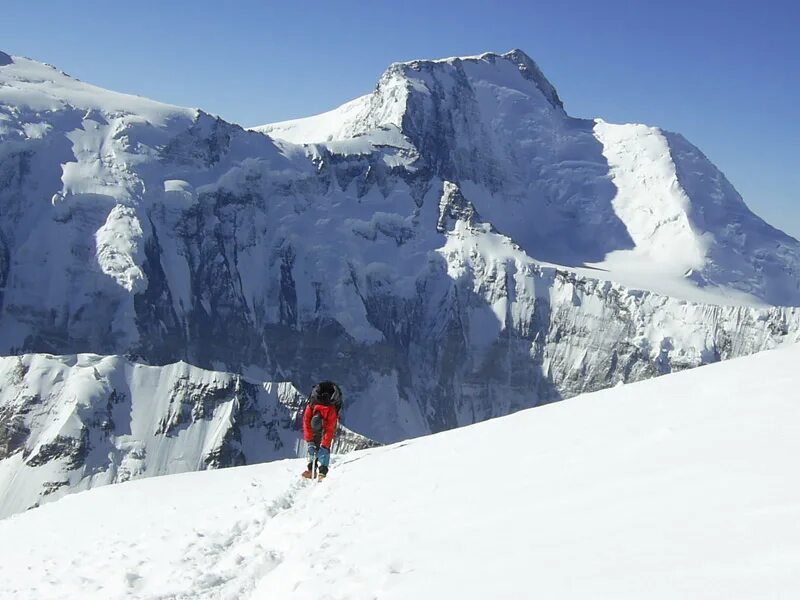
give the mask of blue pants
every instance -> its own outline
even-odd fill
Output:
[[[328,467],[330,462],[330,450],[320,446],[318,450],[313,442],[308,442],[307,449],[308,461],[312,464],[316,456],[316,458],[320,466]]]

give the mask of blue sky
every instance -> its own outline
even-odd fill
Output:
[[[48,62],[79,78],[106,87],[181,105],[200,107],[246,126],[322,112],[373,89],[381,73],[393,61],[522,49],[535,59],[558,90],[569,113],[576,116],[601,117],[610,122],[642,122],[682,133],[723,170],[756,213],[800,239],[800,3],[788,0],[632,0],[494,1],[306,1],[302,2],[145,0],[139,2],[4,0],[0,9],[0,49]]]

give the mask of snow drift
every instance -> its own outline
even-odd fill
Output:
[[[303,484],[298,477],[303,461],[293,460],[227,470],[160,477],[76,494],[0,522],[0,576],[10,597],[39,598],[237,599],[256,598],[481,598],[711,599],[796,598],[800,592],[800,484],[794,475],[800,450],[797,364],[800,346],[796,346],[594,393],[449,432],[347,455],[336,462],[326,482]]]

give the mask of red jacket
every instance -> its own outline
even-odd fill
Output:
[[[330,449],[331,444],[335,433],[338,417],[335,406],[319,403],[307,405],[303,417],[303,428],[305,441],[309,442],[314,441],[314,434],[311,428],[311,421],[312,417],[315,412],[320,413],[323,419],[323,433],[320,446]]]

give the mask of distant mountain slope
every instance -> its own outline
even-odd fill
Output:
[[[0,522],[0,577],[8,594],[45,600],[67,598],[302,599],[335,598],[512,599],[523,597],[635,600],[792,598],[800,594],[800,571],[795,567],[800,548],[800,480],[793,476],[800,451],[797,365],[800,346],[784,349],[604,391],[454,431],[353,454],[337,462],[324,483],[299,483],[300,460],[131,482],[72,496]]]
[[[243,129],[206,113],[101,90],[27,58],[9,57],[0,70],[0,354],[28,353],[121,355],[158,366],[182,361],[207,369],[241,374],[253,381],[288,381],[303,391],[322,378],[336,379],[347,392],[346,426],[382,442],[443,430],[581,393],[773,347],[799,335],[800,310],[770,304],[798,304],[797,243],[754,217],[719,172],[683,138],[643,126],[570,119],[552,85],[524,52],[512,53],[394,64],[382,77],[375,92],[329,115],[282,128],[315,143],[300,145]]]
[[[201,370],[183,362],[158,368],[136,364],[121,357],[28,355],[0,359],[0,518],[79,490],[151,476],[249,464],[302,455],[299,413],[306,399],[289,383],[255,383],[233,374]],[[333,450],[341,452],[372,446],[372,442],[340,426]]]
[[[414,165],[458,184],[479,213],[522,247],[534,259],[574,267],[589,265],[609,272],[603,276],[630,286],[701,301],[717,296],[734,303],[758,300],[771,304],[800,305],[800,243],[765,223],[748,209],[735,189],[704,155],[681,136],[643,125],[620,125],[570,118],[553,87],[531,59],[518,49],[504,54],[392,64],[374,92],[322,115],[254,128],[294,143],[323,143],[335,154],[346,140],[381,139],[385,145],[386,130],[400,132],[416,151]]]

